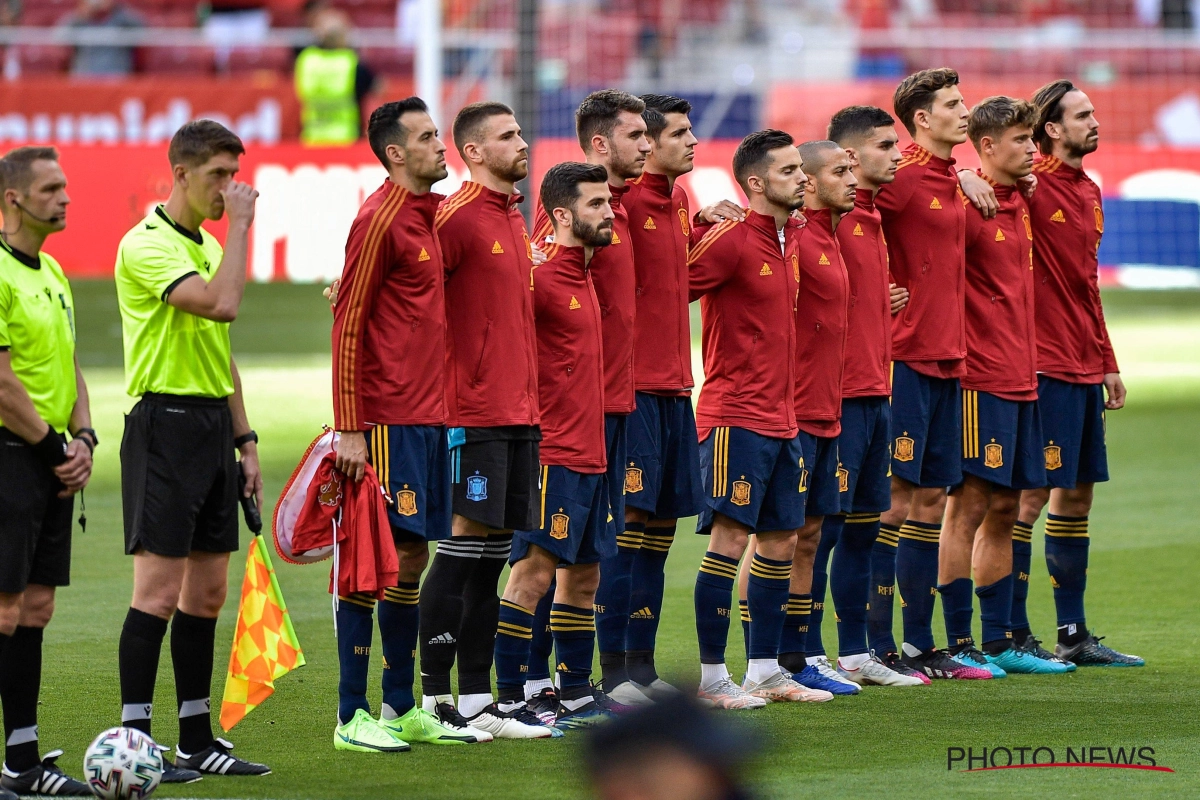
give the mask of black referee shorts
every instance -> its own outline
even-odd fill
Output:
[[[235,552],[239,547],[238,500],[238,469],[233,442],[231,414],[227,399],[145,394],[127,416],[121,445],[122,489],[126,554],[133,554],[142,550],[166,557],[185,557],[194,551],[218,553]]]
[[[26,442],[5,428],[0,428],[0,593],[20,594],[31,584],[56,587],[69,585],[71,550],[73,498],[59,499],[57,494],[64,486]]]
[[[540,428],[533,426],[505,426],[492,428],[457,428],[458,435],[464,442],[456,442],[452,428],[451,471],[453,486],[453,513],[497,530],[529,530],[539,527],[540,478],[539,443],[541,437]]]

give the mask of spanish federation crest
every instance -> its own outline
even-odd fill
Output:
[[[905,431],[905,435],[896,438],[894,450],[894,459],[903,462],[908,462],[913,460],[915,443],[913,439],[907,436]]]
[[[809,479],[810,474],[808,469],[802,467],[800,474],[800,480],[798,490],[799,493],[804,493],[808,491]]]
[[[751,484],[744,480],[735,480],[732,485],[732,492],[731,501],[734,505],[745,506],[750,504]]]
[[[487,499],[487,477],[477,474],[469,476],[466,481],[466,499],[476,502],[480,502]]]
[[[643,475],[642,470],[631,465],[626,469],[624,489],[625,493],[637,493],[643,491]]]
[[[994,442],[985,445],[984,450],[984,466],[995,469],[1003,466],[1002,445],[998,444]]]
[[[849,472],[839,464],[837,471],[839,493],[843,493],[848,491],[848,482]]]
[[[404,488],[396,494],[396,509],[399,514],[405,516],[411,516],[416,515],[418,511],[415,492],[407,488],[407,483]]]
[[[550,536],[558,541],[567,538],[569,526],[569,516],[563,513],[561,508],[560,512],[552,515],[551,520]]]
[[[1055,470],[1062,467],[1061,454],[1061,450],[1059,446],[1051,444],[1044,448],[1045,466],[1045,470]]]
[[[686,210],[680,207],[677,211],[681,226],[684,236],[690,236],[690,226],[688,218],[688,214]]]
[[[336,507],[341,503],[343,492],[343,476],[335,472],[331,476],[329,481],[321,484],[319,488],[318,501],[320,505],[332,507]]]

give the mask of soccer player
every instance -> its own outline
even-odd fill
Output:
[[[409,749],[410,741],[447,745],[479,742],[476,732],[443,722],[414,702],[413,683],[418,631],[419,580],[428,560],[428,542],[444,539],[450,534],[451,492],[446,426],[446,320],[442,255],[433,223],[440,196],[429,192],[433,183],[446,177],[445,148],[421,98],[413,97],[384,104],[373,112],[368,124],[369,145],[389,176],[365,201],[350,229],[332,331],[334,421],[338,433],[336,468],[357,482],[371,464],[389,500],[388,515],[399,560],[399,580],[377,604],[384,660],[382,709],[378,721],[371,716],[366,694],[376,596],[339,597],[336,614],[340,668],[338,723],[334,736],[335,749],[362,752],[392,752]]]
[[[447,412],[449,418],[453,491],[452,537],[440,541],[422,590],[420,605],[422,683],[425,709],[460,728],[467,724],[502,738],[551,737],[551,729],[524,725],[495,708],[491,692],[491,672],[499,607],[497,582],[510,553],[512,529],[532,530],[538,522],[540,432],[537,390],[537,356],[531,288],[532,252],[514,183],[528,175],[528,149],[512,110],[499,102],[482,102],[465,106],[455,118],[452,138],[472,178],[442,203],[435,222],[446,274]],[[456,710],[451,693],[450,669],[457,653],[459,668],[459,702]]]
[[[604,409],[605,367],[602,349],[602,312],[589,267],[598,248],[609,246],[614,234],[608,171],[601,165],[566,162],[550,169],[542,181],[540,197],[543,209],[552,220],[554,241],[545,247],[547,260],[533,272],[538,361],[538,386],[543,437],[541,445],[541,484],[537,528],[514,532],[510,573],[501,602],[495,654],[499,711],[533,717],[526,706],[524,685],[537,604],[555,583],[550,615],[560,685],[554,725],[562,729],[589,727],[610,717],[589,684],[595,640],[594,604],[602,560],[616,551],[607,483]]]
[[[697,533],[709,535],[708,547],[699,570],[694,598],[701,663],[700,697],[721,708],[744,709],[761,707],[771,701],[831,700],[829,692],[814,693],[784,675],[777,660],[797,530],[804,523],[804,496],[801,492],[803,457],[795,415],[796,359],[795,302],[799,269],[793,265],[800,223],[791,214],[802,206],[807,176],[791,135],[777,130],[764,130],[746,136],[735,151],[732,172],[751,202],[745,220],[727,220],[711,228],[689,255],[690,298],[701,302],[705,380],[696,413],[707,507],[698,520]],[[748,606],[751,617],[748,667],[743,687],[732,682],[725,661],[733,588],[739,563],[752,533],[757,537],[749,575]]]
[[[1034,238],[1034,272],[1037,304],[1038,390],[1048,487],[1023,493],[1019,520],[1014,535],[1014,571],[1028,575],[1031,531],[1041,512],[1049,503],[1045,550],[1057,611],[1058,635],[1054,654],[1081,666],[1143,666],[1144,659],[1103,646],[1087,627],[1083,601],[1086,585],[1089,541],[1088,522],[1096,482],[1108,481],[1104,412],[1123,408],[1126,394],[1105,323],[1098,284],[1097,253],[1104,228],[1100,190],[1083,170],[1083,158],[1099,147],[1099,124],[1088,96],[1064,79],[1043,86],[1032,98],[1038,114],[1034,137],[1042,156],[1034,168],[1039,184],[1030,201]],[[1017,582],[1013,615],[1014,640],[1027,650],[1045,655],[1029,628],[1025,605],[1029,579]]]
[[[577,135],[587,163],[604,166],[608,177],[614,215],[612,243],[597,252],[589,265],[601,309],[604,340],[605,388],[604,392],[608,480],[618,550],[600,565],[601,582],[596,594],[596,629],[605,692],[619,703],[643,705],[651,700],[630,681],[625,665],[626,633],[630,615],[631,572],[634,556],[642,546],[642,532],[637,526],[625,531],[626,453],[627,416],[635,409],[634,369],[635,313],[637,279],[630,233],[632,225],[622,202],[629,180],[641,176],[651,147],[642,115],[646,104],[634,95],[608,88],[588,95],[576,111]],[[552,232],[549,212],[543,203],[535,223],[536,239],[539,243]]]
[[[134,559],[133,597],[120,637],[119,660],[123,725],[151,733],[152,707],[162,641],[169,623],[179,722],[177,759],[164,776],[166,782],[192,782],[203,774],[265,775],[270,768],[230,755],[231,743],[214,737],[209,716],[216,622],[226,596],[229,554],[238,549],[239,469],[245,485],[241,493],[261,506],[262,486],[256,436],[247,419],[240,379],[231,354],[228,326],[237,316],[245,285],[247,244],[258,192],[235,179],[244,147],[237,136],[215,121],[201,120],[184,125],[173,137],[167,152],[174,180],[170,195],[122,238],[116,258],[115,278],[122,323],[127,394],[141,398],[126,418],[121,454],[125,549]],[[201,225],[228,214],[229,224],[224,248]]]
[[[3,706],[5,752],[0,784],[0,798],[15,800],[18,794],[91,796],[89,786],[66,775],[55,763],[62,751],[50,752],[43,761],[39,753],[37,724],[44,632],[53,615],[56,587],[69,585],[74,494],[87,484],[98,439],[91,426],[87,389],[75,355],[74,305],[70,286],[55,258],[41,251],[47,237],[66,228],[68,199],[66,179],[53,147],[15,148],[0,159],[0,190],[3,194],[3,229],[0,233],[0,700]]]
[[[910,667],[931,677],[989,679],[989,671],[956,662],[933,645],[932,616],[937,584],[938,542],[945,504],[945,487],[961,483],[961,416],[959,378],[965,374],[966,343],[963,313],[965,216],[952,157],[953,147],[965,141],[968,113],[954,70],[943,68],[920,71],[903,80],[894,93],[895,115],[913,137],[892,181],[876,194],[894,280],[911,294],[905,310],[893,319],[892,454],[891,508],[881,517],[881,538],[898,538],[896,570],[904,621],[903,657]]]
[[[1033,238],[1027,204],[1016,183],[1032,171],[1036,149],[1032,138],[1036,110],[1026,101],[1001,96],[984,99],[970,111],[968,134],[981,159],[980,175],[993,184],[999,210],[990,220],[974,207],[967,208],[966,249],[966,284],[967,374],[963,378],[963,481],[950,490],[939,552],[939,586],[951,655],[991,670],[995,678],[1009,673],[1063,673],[1074,667],[1013,648],[1010,617],[1012,605],[1012,535],[1022,489],[1040,488],[1045,482],[1037,392],[1034,308]],[[982,626],[982,653],[972,637],[972,573],[976,579]]]

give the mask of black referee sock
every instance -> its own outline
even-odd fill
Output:
[[[188,754],[193,755],[211,746],[214,740],[211,724],[210,698],[214,657],[216,618],[203,618],[177,611],[171,625],[171,653],[175,677],[180,733],[179,749]]]
[[[167,620],[130,607],[125,619],[119,643],[119,667],[122,710],[121,718],[123,726],[137,729],[150,736],[152,706],[161,648],[168,624]]]
[[[484,537],[464,536],[441,540],[422,584],[419,606],[419,640],[422,692],[426,696],[446,695],[451,693],[450,673],[456,657],[464,614],[464,593],[467,582],[479,565],[485,542]],[[496,632],[494,619],[491,633]]]
[[[40,761],[37,733],[37,710],[42,664],[42,645],[44,629],[19,625],[8,641],[0,658],[0,700],[3,706],[5,743],[5,763],[11,771],[21,772],[37,765]]]
[[[478,566],[466,582],[463,597],[463,612],[458,649],[459,695],[491,694],[491,675],[500,605],[497,583],[511,552],[512,534],[492,534],[487,537]]]

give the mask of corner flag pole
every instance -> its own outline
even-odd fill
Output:
[[[418,0],[418,17],[415,66],[415,76],[416,92],[427,104],[431,117],[445,138],[448,122],[442,119],[442,53],[442,31],[441,0]]]

